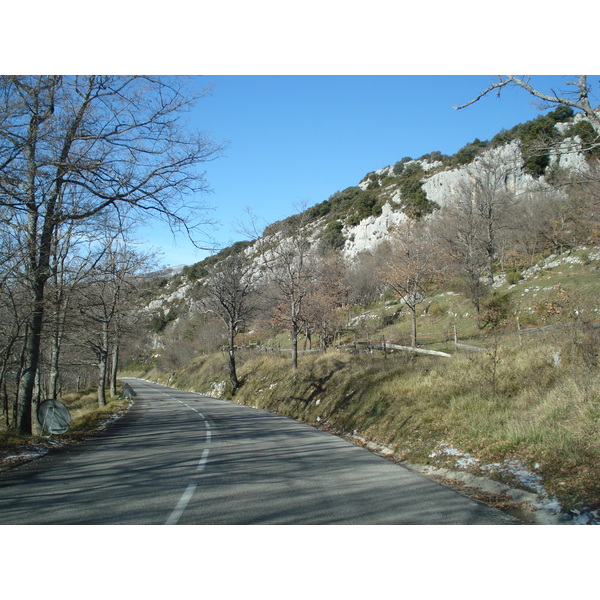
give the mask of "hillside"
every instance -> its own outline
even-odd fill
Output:
[[[536,493],[539,502],[597,517],[591,510],[600,508],[598,424],[600,420],[599,318],[600,266],[597,147],[590,145],[585,121],[565,109],[560,109],[499,134],[490,141],[473,140],[452,157],[436,152],[414,159],[408,157],[363,177],[361,181],[297,215],[268,226],[256,240],[240,242],[172,276],[153,281],[144,293],[150,343],[131,354],[126,373],[281,413],[385,450],[395,460],[487,476]],[[209,297],[231,265],[244,266],[253,309],[227,330],[227,318]],[[493,502],[512,504],[501,493]],[[428,349],[445,355],[427,355]]]
[[[495,194],[511,194],[516,200],[515,210],[524,221],[522,228],[541,227],[535,234],[542,240],[510,239],[505,243],[522,246],[514,251],[502,249],[502,256],[493,258],[504,268],[507,259],[519,262],[518,268],[530,267],[538,255],[542,256],[593,240],[594,232],[577,232],[574,240],[569,216],[563,225],[565,232],[553,232],[554,239],[548,241],[547,229],[555,226],[549,220],[565,219],[564,212],[570,210],[577,199],[570,199],[556,213],[550,214],[550,206],[564,201],[565,182],[587,175],[597,167],[595,162],[600,150],[590,142],[589,126],[580,114],[574,116],[571,110],[561,107],[551,113],[497,134],[492,140],[470,142],[451,157],[435,151],[416,159],[406,157],[394,164],[366,174],[355,186],[334,193],[326,200],[306,209],[303,213],[266,226],[259,241],[277,240],[281,232],[298,221],[302,223],[314,250],[319,253],[338,252],[348,265],[357,264],[367,255],[375,253],[382,243],[390,239],[390,232],[403,226],[409,219],[432,220],[457,204],[477,179],[483,169],[493,170]],[[142,293],[150,299],[145,310],[153,314],[155,333],[160,333],[166,324],[177,320],[179,315],[189,314],[198,308],[188,294],[196,282],[205,280],[210,270],[232,255],[242,253],[257,258],[256,241],[241,241],[198,263],[182,267],[175,275],[161,274],[159,289],[155,283]],[[541,212],[547,212],[546,223],[538,223]]]
[[[405,157],[396,163],[368,173],[354,186],[335,192],[326,200],[308,208],[303,215],[292,215],[287,219],[268,225],[262,233],[263,238],[272,236],[299,216],[314,229],[314,238],[326,248],[340,250],[348,260],[362,252],[374,250],[386,237],[391,229],[411,218],[428,216],[439,208],[452,204],[483,162],[504,166],[503,187],[516,195],[531,197],[537,193],[552,189],[562,173],[575,174],[589,173],[589,160],[597,157],[600,151],[589,143],[590,134],[584,118],[563,107],[534,120],[499,133],[491,140],[482,141],[477,138],[449,157],[435,150],[416,159]],[[208,258],[182,269],[183,275],[193,281],[207,275],[206,269],[231,255],[247,249],[253,242],[240,241]],[[173,279],[175,285],[181,281],[177,273]]]
[[[434,474],[444,468],[444,482],[456,485],[462,473],[489,478],[531,493],[526,500],[562,513],[562,519],[576,519],[584,506],[588,514],[600,507],[600,447],[597,428],[600,422],[599,309],[596,300],[600,291],[600,248],[589,248],[548,258],[528,271],[515,284],[504,281],[497,286],[498,292],[507,296],[514,315],[520,315],[521,335],[514,319],[497,331],[480,331],[464,297],[454,292],[439,292],[419,315],[424,348],[438,349],[453,355],[450,359],[395,351],[381,352],[379,339],[405,342],[410,327],[401,303],[383,300],[355,312],[343,335],[324,352],[302,354],[298,371],[289,370],[289,342],[284,335],[264,341],[263,348],[247,346],[239,351],[243,384],[232,400],[296,418],[386,453],[389,459],[432,469]],[[133,368],[127,372],[183,389],[228,398],[226,355],[219,353],[198,353],[176,371],[165,372],[158,363]],[[505,509],[518,504],[504,494],[485,496],[459,488]],[[458,327],[459,343],[482,348],[484,352],[465,352],[454,347],[453,326]],[[372,348],[353,347],[357,331],[361,340],[372,339]],[[278,352],[264,350],[280,345]]]

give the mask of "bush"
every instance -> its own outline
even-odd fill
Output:
[[[402,174],[403,171],[405,167],[406,163],[410,162],[414,159],[408,156],[403,158],[394,165],[393,170],[393,174],[397,176]]]
[[[166,313],[162,310],[152,316],[149,325],[149,330],[154,333],[159,333],[163,331],[169,323],[175,321],[177,317],[177,312],[173,309],[169,309]]]
[[[414,164],[406,168],[403,172],[401,178],[400,190],[402,195],[404,212],[411,218],[417,219],[431,213],[437,206],[437,204],[429,201],[423,188],[421,180],[424,174],[420,165]]]
[[[450,160],[449,156],[441,153],[441,151],[435,151],[422,155],[419,160],[431,162],[438,162],[446,163]]]
[[[369,190],[363,190],[356,186],[346,188],[346,189],[331,196],[328,201],[331,207],[331,217],[348,218],[348,225],[357,225],[361,220],[371,216],[380,216],[383,203],[376,193]]]
[[[451,157],[450,162],[451,166],[458,166],[472,162],[477,155],[490,146],[490,142],[486,141],[482,141],[476,138],[472,142],[466,145],[458,151]]]
[[[517,137],[521,142],[524,159],[524,170],[535,177],[541,176],[549,164],[549,149],[552,144],[560,135],[555,128],[556,121],[547,115],[545,115],[528,122],[519,127],[517,131]]]
[[[547,118],[548,117],[556,122],[562,122],[566,121],[570,119],[574,116],[574,112],[572,108],[565,106],[558,106],[555,110],[547,114]]]
[[[506,273],[506,280],[509,285],[514,285],[524,278],[520,271],[514,270],[512,270]]]
[[[339,220],[328,222],[321,239],[321,244],[323,249],[338,249],[345,245],[345,238],[342,232],[343,228],[343,224]]]
[[[190,266],[185,266],[182,272],[190,281],[195,281],[199,279],[207,277],[209,274],[202,261],[194,264]]]
[[[326,200],[308,209],[308,216],[310,220],[314,220],[326,216],[331,210],[331,205],[329,200]]]
[[[588,156],[600,156],[600,147],[598,144],[598,136],[589,122],[582,120],[577,123],[568,129],[566,133],[569,137],[579,136],[582,141],[584,153]]]
[[[482,303],[482,312],[480,321],[480,325],[482,328],[488,326],[494,328],[498,327],[501,323],[507,319],[511,306],[511,300],[509,294],[502,294],[496,291],[494,291],[491,297],[486,300]]]

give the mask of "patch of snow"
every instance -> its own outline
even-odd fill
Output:
[[[447,456],[455,458],[455,467],[463,470],[476,468],[483,472],[492,473],[496,472],[515,477],[523,487],[534,492],[536,500],[533,504],[536,509],[543,512],[548,523],[556,522],[557,517],[564,523],[579,524],[600,524],[600,510],[592,511],[586,507],[580,511],[574,510],[562,513],[563,508],[557,499],[544,489],[542,477],[529,469],[519,460],[506,460],[501,463],[482,465],[478,459],[451,446],[445,442],[439,442],[435,450],[428,455],[432,458]],[[542,466],[537,462],[534,468],[538,469]]]
[[[8,456],[2,459],[2,463],[9,463],[17,461],[26,460],[32,460],[40,457],[47,454],[51,449],[43,446],[32,445],[27,447],[26,450],[24,447],[23,451],[13,455]]]
[[[211,397],[220,398],[225,391],[227,384],[225,380],[220,382],[213,382],[209,391],[206,395]]]

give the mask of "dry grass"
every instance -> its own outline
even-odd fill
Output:
[[[577,360],[555,368],[551,360],[556,350],[557,339],[537,340],[521,347],[515,340],[500,345],[495,360],[488,353],[457,355],[448,360],[425,357],[388,356],[362,356],[358,358],[334,352],[303,357],[297,372],[291,372],[289,359],[263,356],[248,362],[242,369],[245,381],[234,400],[283,414],[319,426],[347,433],[355,432],[367,439],[391,446],[398,454],[415,462],[432,462],[430,455],[437,444],[443,441],[487,463],[518,459],[541,474],[547,491],[556,495],[565,507],[586,504],[600,507],[600,373],[597,367],[583,373]],[[495,361],[497,388],[492,391],[490,379]],[[569,345],[566,337],[561,343]]]
[[[71,420],[69,431],[64,434],[52,436],[66,445],[76,443],[97,433],[98,429],[108,418],[116,413],[124,413],[129,407],[128,401],[122,400],[117,397],[110,399],[104,407],[98,407],[96,389],[88,389],[79,392],[68,394],[61,398],[61,402],[69,409]],[[37,423],[34,423],[34,436],[20,435],[13,430],[0,427],[0,458],[17,453],[21,450],[44,443],[45,438],[41,436]]]

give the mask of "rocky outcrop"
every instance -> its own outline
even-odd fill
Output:
[[[357,225],[353,227],[344,228],[343,232],[346,238],[346,242],[343,251],[345,258],[350,259],[361,252],[372,250],[388,237],[390,231],[393,227],[405,222],[407,218],[398,205],[392,206],[389,202],[383,205],[381,216],[376,217],[372,216],[365,219]]]
[[[422,186],[429,200],[436,203],[441,209],[450,204],[486,165],[502,169],[506,190],[525,198],[530,194],[550,187],[545,177],[535,178],[524,170],[520,143],[516,140],[505,145],[485,151],[472,162],[459,168],[443,168],[442,162],[410,161],[419,164],[425,173]],[[400,191],[392,187],[381,191],[390,198],[383,207],[382,214],[377,217],[368,217],[355,226],[344,228],[346,243],[343,250],[346,258],[350,259],[360,252],[373,250],[388,237],[390,228],[404,222],[407,218],[401,210],[402,198]],[[566,138],[550,158],[550,166],[556,166],[573,171],[585,172],[589,167],[581,150],[581,141],[577,138]],[[373,173],[370,177],[378,177],[380,182],[386,177],[393,175],[393,167],[386,167]],[[358,184],[363,189],[367,189],[370,180],[366,178]]]

